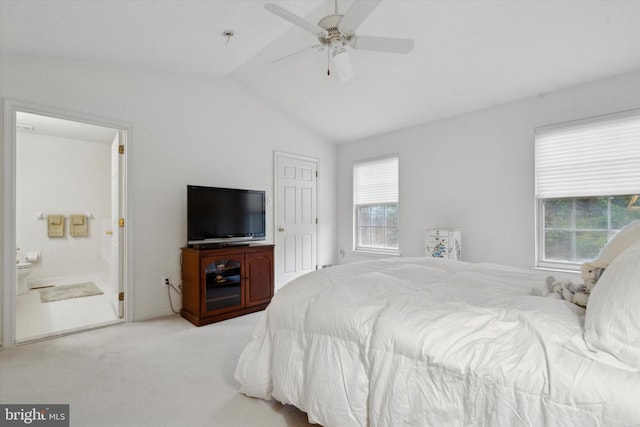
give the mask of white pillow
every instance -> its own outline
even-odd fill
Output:
[[[602,275],[591,293],[585,316],[585,330],[584,337],[587,347],[592,351],[609,353],[621,361],[635,368],[640,368],[640,240],[626,249],[614,259]]]
[[[607,243],[600,253],[597,260],[606,265],[610,263],[623,251],[634,243],[640,241],[640,220],[635,220],[622,229]]]

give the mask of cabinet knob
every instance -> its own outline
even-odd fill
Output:
[[[286,230],[282,227],[279,227],[278,230],[279,232],[283,232]]]
[[[107,230],[106,233],[106,235],[111,235],[113,234],[112,230]]]

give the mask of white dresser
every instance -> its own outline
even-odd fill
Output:
[[[444,258],[461,261],[461,230],[455,229],[427,229],[425,236],[425,255],[429,257]]]

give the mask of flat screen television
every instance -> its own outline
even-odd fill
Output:
[[[246,242],[264,240],[266,235],[265,216],[265,191],[249,190],[187,185],[187,223],[188,245],[227,244],[235,244]]]

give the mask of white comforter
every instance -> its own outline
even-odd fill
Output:
[[[585,310],[561,300],[530,296],[532,287],[543,287],[546,274],[489,264],[475,264],[428,258],[401,258],[363,262],[329,268],[302,277],[282,288],[269,305],[239,360],[235,375],[243,394],[294,405],[307,413],[310,421],[327,426],[607,426],[640,425],[640,374],[608,360],[594,360],[581,346]]]

